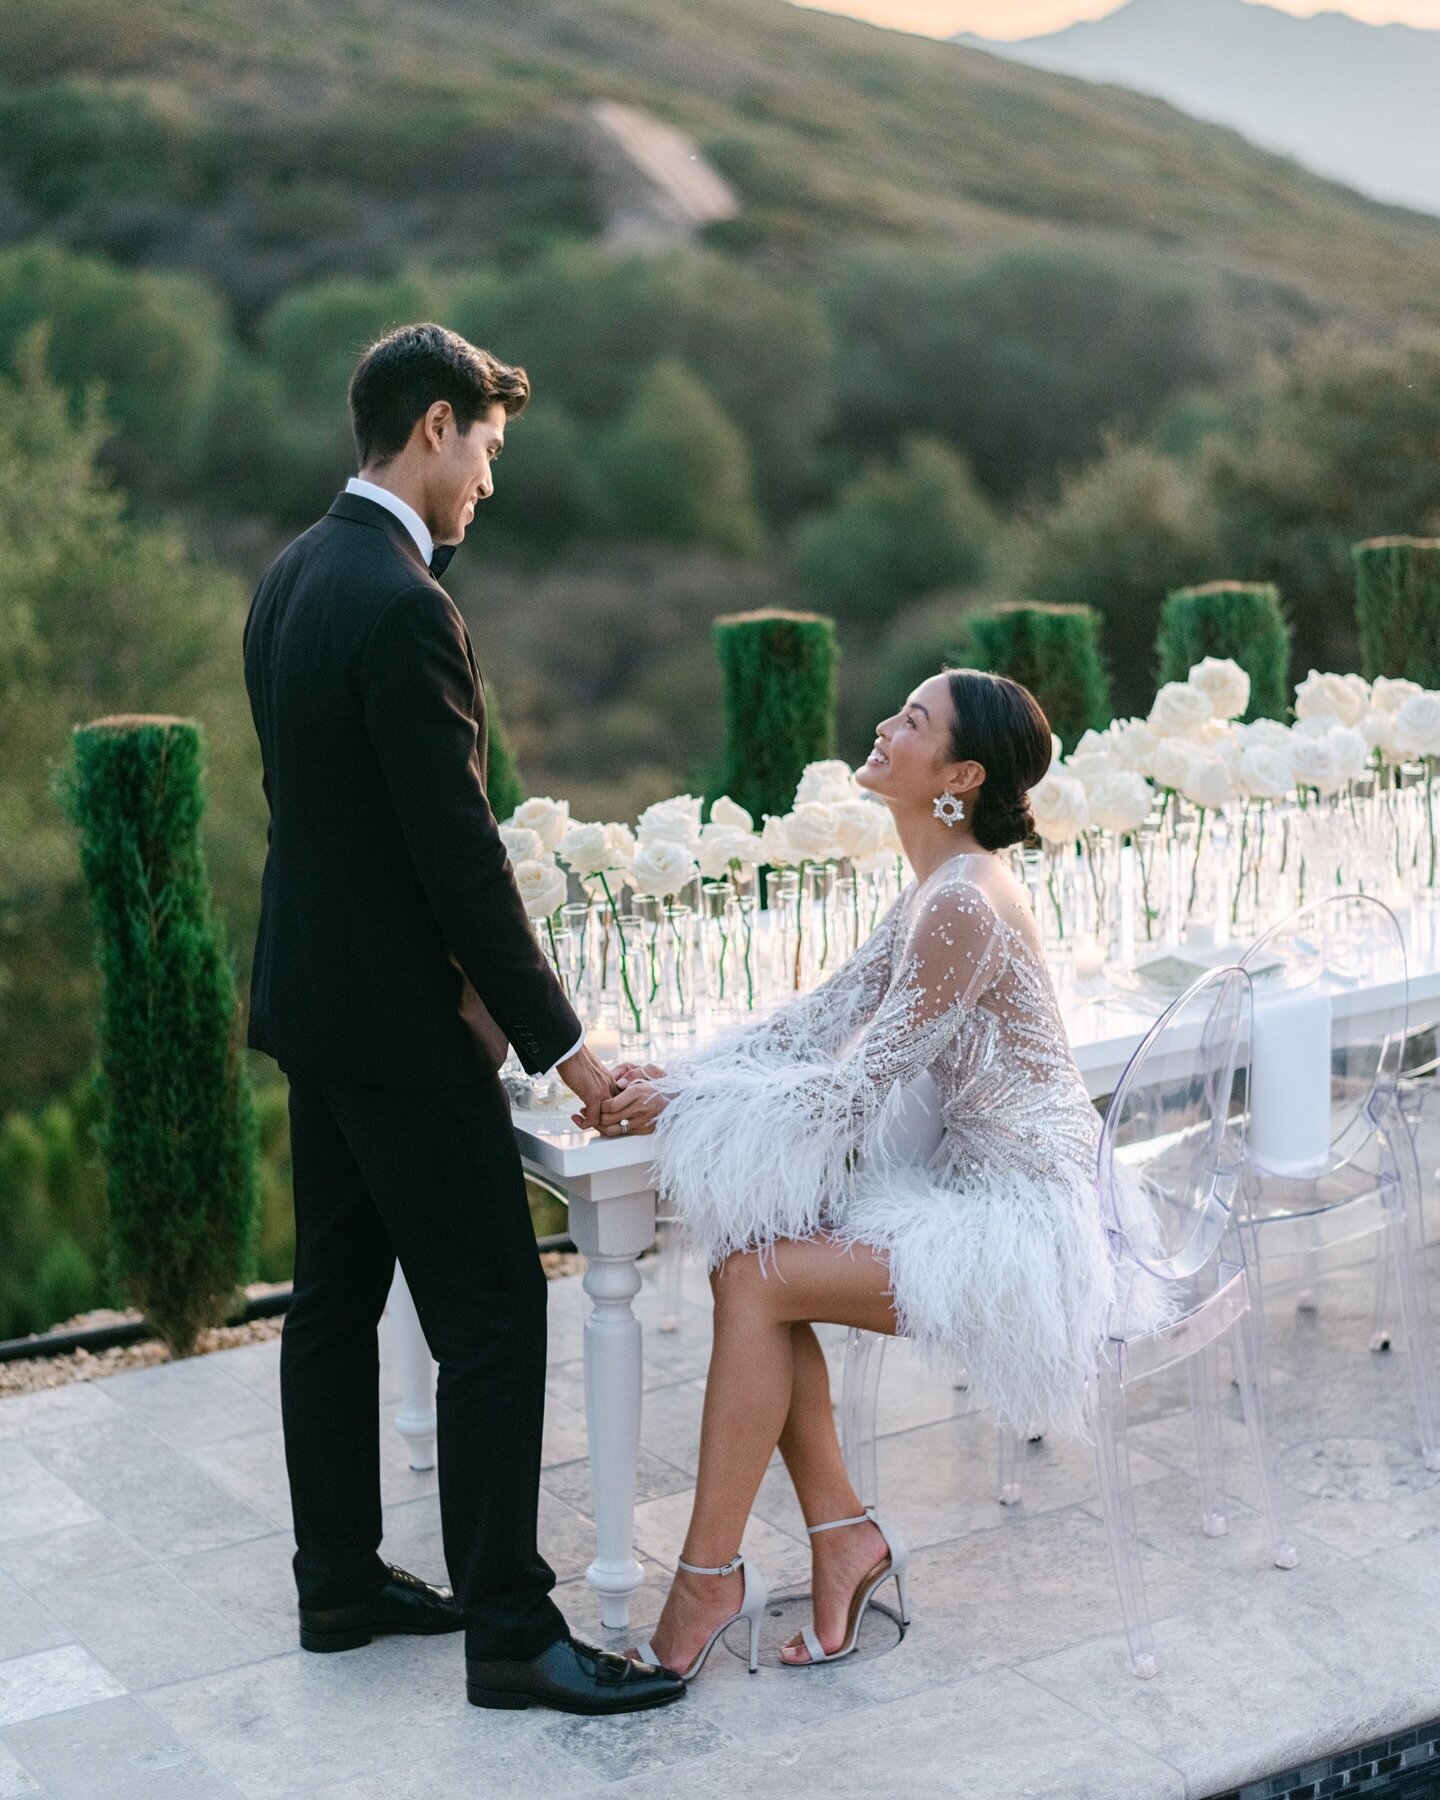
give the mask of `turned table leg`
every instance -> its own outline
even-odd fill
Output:
[[[570,1188],[570,1234],[589,1264],[583,1282],[592,1307],[584,1329],[584,1371],[587,1427],[598,1551],[585,1577],[602,1602],[601,1619],[607,1628],[622,1629],[628,1625],[631,1599],[643,1581],[634,1549],[634,1519],[642,1392],[642,1332],[631,1305],[642,1284],[635,1259],[654,1241],[655,1203],[652,1190],[604,1195],[602,1177],[588,1177],[589,1196]]]
[[[411,1470],[426,1471],[435,1465],[436,1425],[435,1399],[436,1371],[405,1277],[397,1264],[386,1310],[390,1349],[395,1360],[402,1399],[395,1421],[395,1429],[406,1440]]]

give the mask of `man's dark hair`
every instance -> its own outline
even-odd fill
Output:
[[[403,450],[415,425],[436,401],[449,402],[462,432],[467,434],[476,419],[499,403],[510,417],[520,414],[530,397],[530,382],[523,368],[513,367],[437,323],[429,322],[405,325],[383,336],[367,349],[353,373],[349,389],[349,405],[360,468],[387,462]]]

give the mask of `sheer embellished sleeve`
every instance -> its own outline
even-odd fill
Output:
[[[803,1034],[792,1023],[768,1037],[758,1033],[730,1045],[716,1044],[675,1069],[661,1084],[669,1102],[657,1125],[657,1180],[713,1263],[735,1248],[813,1234],[852,1179],[856,1152],[863,1150],[892,1090],[931,1066],[946,1051],[965,1011],[979,999],[994,974],[1002,928],[987,899],[972,883],[943,873],[919,889],[907,915],[892,914],[893,942],[885,959],[882,990],[857,1028],[848,1000],[846,1029],[834,1030],[830,1007],[796,1016],[807,1020]]]

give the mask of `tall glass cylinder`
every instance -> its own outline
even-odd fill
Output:
[[[732,918],[733,890],[728,880],[711,880],[704,883],[702,891],[703,908],[700,923],[699,961],[704,974],[704,991],[708,1008],[718,1020],[734,1017],[737,1001],[737,980],[743,978],[737,966],[739,951],[734,929],[737,920]]]
[[[656,1024],[668,1039],[692,1038],[697,1030],[697,989],[695,947],[695,916],[690,906],[669,904],[664,907],[658,934],[660,979],[656,1005]]]
[[[827,978],[839,962],[833,927],[833,907],[835,887],[835,868],[830,863],[813,863],[805,866],[801,897],[802,929],[805,935],[802,962],[802,985],[809,990]]]

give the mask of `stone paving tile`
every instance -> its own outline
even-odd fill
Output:
[[[271,1533],[274,1525],[206,1475],[195,1463],[140,1427],[117,1426],[112,1422],[34,1439],[33,1455],[80,1496],[86,1518],[102,1514],[145,1549],[159,1555],[179,1555]]]
[[[53,1800],[156,1800],[238,1800],[237,1790],[176,1739],[143,1703],[126,1696],[43,1717],[12,1727],[5,1735],[31,1771],[40,1777]]]
[[[65,1629],[55,1615],[8,1576],[0,1575],[0,1662],[71,1642],[74,1635]]]
[[[277,1428],[279,1420],[278,1406],[229,1376],[214,1356],[155,1365],[124,1372],[106,1380],[107,1396],[175,1449],[187,1449],[251,1432]]]
[[[71,1644],[0,1663],[0,1732],[29,1719],[74,1708],[123,1694],[123,1685],[82,1646]]]
[[[43,1792],[39,1785],[8,1749],[0,1741],[0,1800],[31,1800]]]
[[[95,1521],[99,1515],[70,1485],[50,1472],[31,1450],[14,1440],[0,1444],[0,1541],[27,1538],[54,1528]],[[35,1439],[37,1445],[48,1440]]]
[[[526,1794],[554,1796],[614,1790],[560,1749],[532,1735],[516,1741],[492,1744],[479,1735],[471,1748],[441,1758],[423,1757],[411,1767],[393,1767],[313,1790],[313,1800],[512,1800]]]
[[[132,1540],[107,1521],[94,1521],[32,1536],[0,1542],[0,1569],[13,1577],[21,1586],[35,1592],[55,1580],[83,1579],[145,1564],[153,1559]]]
[[[934,1800],[1130,1800],[1185,1800],[1184,1782],[1178,1771],[1009,1671],[997,1670],[907,1699],[855,1710],[852,1715],[804,1729],[761,1756],[747,1750],[726,1750],[683,1768],[683,1786],[672,1771],[641,1772],[609,1790],[618,1800],[669,1800],[682,1791],[686,1800],[875,1800],[881,1795],[907,1793]]]
[[[573,1462],[546,1469],[542,1476],[542,1485],[545,1490],[588,1519],[593,1517],[593,1500],[590,1463],[587,1456]],[[694,1476],[647,1450],[642,1444],[637,1463],[637,1499],[644,1501],[693,1488]]]
[[[588,1455],[588,1436],[583,1412],[557,1398],[547,1398],[542,1449],[542,1467],[567,1464]]]
[[[9,1439],[29,1439],[46,1432],[70,1429],[77,1425],[98,1423],[117,1416],[120,1410],[101,1382],[77,1382],[58,1388],[11,1396],[0,1402],[0,1442]]]
[[[388,1769],[422,1769],[482,1748],[486,1755],[535,1741],[543,1718],[538,1712],[497,1713],[469,1707],[464,1698],[463,1656],[455,1638],[385,1639],[343,1657],[309,1656],[299,1652],[153,1691],[146,1701],[184,1744],[211,1764],[250,1800],[309,1793],[328,1784],[369,1779]]]
[[[290,1528],[292,1516],[284,1452],[283,1434],[277,1424],[274,1428],[233,1437],[189,1451],[191,1461],[222,1486],[275,1526]]]
[[[1352,1564],[1309,1573],[1299,1570],[1219,1599],[1156,1630],[1161,1672],[1154,1680],[1138,1681],[1127,1672],[1122,1639],[1100,1640],[1020,1664],[1022,1674],[1186,1773],[1196,1796],[1217,1792],[1432,1717],[1436,1708],[1435,1645],[1440,1639],[1440,1602],[1391,1586],[1366,1565]]]
[[[733,1740],[703,1711],[691,1704],[689,1696],[674,1704],[648,1712],[608,1718],[554,1716],[542,1729],[544,1739],[607,1783],[655,1770],[667,1771],[671,1791],[691,1792],[689,1764],[731,1744]]]
[[[296,1648],[298,1626],[292,1564],[295,1543],[289,1531],[179,1558],[167,1564],[168,1571],[250,1645],[252,1655],[286,1654]]]
[[[73,1638],[79,1641],[131,1691],[138,1692],[191,1675],[201,1675],[255,1659],[257,1646],[201,1600],[167,1568],[154,1564],[81,1581],[55,1583],[44,1590],[45,1604]]]

